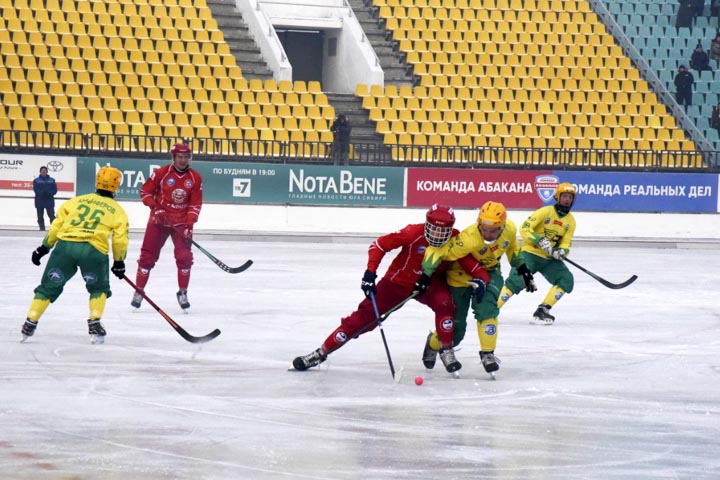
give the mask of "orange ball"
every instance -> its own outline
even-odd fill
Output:
[[[423,377],[419,376],[418,375],[415,379],[415,384],[419,386],[423,384],[424,380],[423,381]]]

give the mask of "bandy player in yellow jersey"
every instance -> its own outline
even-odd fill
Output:
[[[570,211],[575,200],[577,191],[573,185],[567,182],[559,184],[554,194],[556,204],[538,209],[522,224],[520,232],[523,242],[521,253],[526,264],[532,273],[539,272],[552,286],[542,302],[536,310],[531,323],[543,325],[553,325],[555,317],[548,312],[565,294],[572,291],[574,284],[574,277],[562,260],[568,255],[577,223]],[[497,305],[501,308],[512,295],[521,292],[522,280],[520,273],[513,268],[505,283]]]
[[[96,192],[75,197],[62,204],[43,242],[32,254],[32,262],[39,267],[41,258],[52,250],[42,277],[41,284],[34,290],[35,294],[22,329],[23,341],[34,334],[39,319],[49,305],[60,296],[66,283],[72,278],[79,268],[90,296],[88,327],[92,343],[103,343],[106,332],[100,320],[104,311],[107,298],[111,296],[108,262],[109,240],[112,235],[112,249],[114,262],[111,270],[113,274],[122,279],[125,273],[124,260],[127,254],[129,222],[125,210],[113,199],[122,181],[122,173],[116,168],[105,166],[98,171],[96,178]]]
[[[480,345],[480,357],[485,370],[492,375],[499,369],[499,361],[494,354],[497,338],[499,308],[498,303],[498,296],[503,286],[503,278],[501,274],[500,261],[504,253],[512,266],[520,272],[523,284],[528,291],[535,291],[532,274],[524,264],[517,239],[517,226],[508,218],[504,204],[488,201],[481,207],[477,221],[452,238],[447,244],[439,247],[428,247],[423,260],[423,272],[430,276],[442,261],[454,261],[447,273],[447,279],[455,307],[454,315],[455,327],[453,338],[453,343],[456,347],[462,340],[466,331],[468,311],[471,305],[477,324],[477,328]],[[436,332],[432,332],[427,339],[423,355],[423,364],[429,369],[434,367],[436,356],[440,346]],[[467,255],[475,260],[475,268],[469,269],[465,261]]]

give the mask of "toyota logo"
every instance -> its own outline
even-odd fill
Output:
[[[55,160],[47,162],[47,166],[48,170],[52,172],[58,172],[62,170],[63,170],[64,166],[62,162]]]

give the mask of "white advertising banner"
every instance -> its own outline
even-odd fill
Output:
[[[70,198],[75,195],[76,183],[76,157],[24,155],[0,153],[0,196],[11,197],[34,197],[33,186],[33,181],[39,174],[40,166],[47,166],[49,175],[55,179],[58,189],[57,198]]]

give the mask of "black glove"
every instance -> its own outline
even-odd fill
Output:
[[[366,297],[369,297],[371,292],[374,295],[377,291],[375,282],[377,277],[376,273],[369,270],[366,270],[363,276],[361,283],[361,288],[364,293]]]
[[[523,283],[527,292],[533,292],[537,290],[537,288],[534,282],[533,276],[526,265],[522,263],[517,269],[518,273],[522,276]]]
[[[480,303],[484,295],[486,289],[486,285],[485,281],[481,278],[474,278],[467,283],[473,288],[473,294],[477,303]]]
[[[112,273],[117,277],[120,279],[123,279],[125,275],[126,270],[125,266],[125,262],[121,260],[115,260],[111,269]]]
[[[34,250],[31,257],[32,263],[38,266],[40,265],[40,260],[41,258],[49,253],[49,248],[47,247],[43,244],[42,243],[39,247]]]
[[[414,285],[412,293],[417,293],[416,297],[417,296],[423,295],[427,290],[431,282],[431,278],[427,274],[423,273],[418,279]]]

